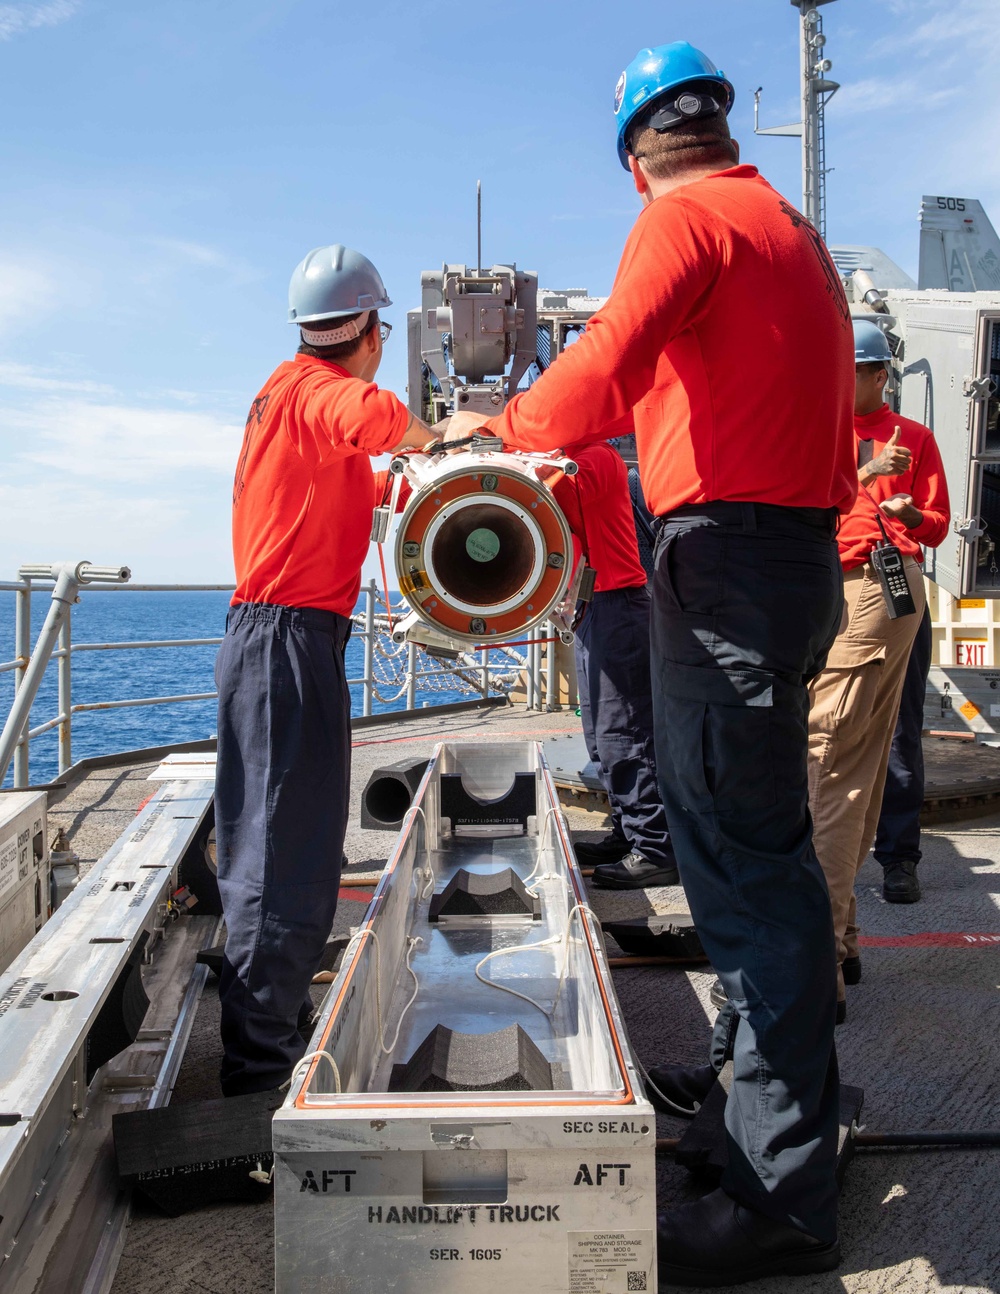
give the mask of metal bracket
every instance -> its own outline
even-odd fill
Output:
[[[980,401],[987,400],[993,397],[997,391],[997,383],[989,374],[976,378],[972,378],[967,376],[963,378],[962,395],[971,400]]]
[[[961,519],[956,518],[953,522],[953,530],[968,543],[972,543],[985,534],[986,528],[977,516]]]

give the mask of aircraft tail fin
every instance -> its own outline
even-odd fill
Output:
[[[920,223],[919,288],[934,288],[962,292],[1000,289],[1000,239],[979,200],[934,195],[922,197]]]

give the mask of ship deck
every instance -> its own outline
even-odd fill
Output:
[[[849,1019],[837,1035],[842,1080],[865,1089],[864,1130],[883,1133],[1000,1129],[1000,812],[927,827],[921,871],[924,899],[913,906],[886,905],[881,898],[879,867],[869,858],[858,882],[859,921],[868,944],[863,948],[864,980],[848,992]],[[751,1288],[763,1294],[847,1291],[851,1294],[1000,1291],[1000,1219],[997,1208],[998,1150],[984,1149],[859,1152],[848,1169],[841,1205],[842,1267],[830,1275],[756,1282]],[[136,1200],[112,1294],[264,1294],[274,1288],[271,1205],[221,1205],[170,1220]],[[387,858],[395,834],[359,830],[360,795],[373,768],[408,757],[428,755],[438,741],[554,740],[549,757],[579,724],[572,711],[541,714],[515,706],[421,715],[355,731],[352,819],[347,841],[348,876],[374,879]],[[707,996],[714,975],[706,969],[648,966],[615,969],[615,983],[633,1046],[643,1063],[704,1063],[714,1013]],[[87,770],[51,794],[50,828],[65,827],[85,870],[112,844],[156,785],[147,781],[156,759]],[[181,1103],[218,1097],[218,1002],[212,978],[204,993],[173,1100]],[[974,793],[998,780],[1000,753],[951,745],[929,748],[933,780]],[[633,916],[684,908],[680,887],[619,894],[591,889],[591,903],[601,918]],[[685,1170],[663,1155],[658,1164],[658,1201],[662,1209],[700,1194]],[[604,834],[605,815],[585,796],[567,810],[574,833]],[[370,889],[344,889],[334,932],[343,933],[360,921]],[[687,1124],[660,1117],[658,1136],[678,1137]]]

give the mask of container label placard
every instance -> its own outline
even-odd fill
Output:
[[[4,895],[6,891],[15,885],[18,879],[18,841],[16,833],[0,844],[0,898]]]
[[[569,1256],[569,1294],[655,1294],[657,1283],[653,1268],[654,1234],[650,1229],[612,1232],[570,1232],[568,1236]]]

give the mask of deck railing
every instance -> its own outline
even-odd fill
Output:
[[[0,582],[0,591],[15,594],[14,658],[0,662],[0,674],[14,674],[14,698],[0,747],[0,786],[13,759],[13,787],[29,786],[31,742],[54,729],[58,730],[58,770],[61,775],[72,763],[73,717],[82,713],[211,700],[218,694],[211,691],[83,702],[73,701],[73,659],[80,652],[164,649],[217,646],[223,638],[175,638],[113,642],[73,642],[71,609],[79,590],[85,597],[99,593],[232,591],[232,584],[131,584],[126,568],[87,568],[85,564],[64,567],[24,566],[17,581]],[[363,641],[363,674],[348,679],[349,687],[362,689],[362,715],[371,716],[377,705],[392,705],[405,698],[406,710],[417,710],[419,700],[448,691],[483,697],[507,693],[523,679],[529,708],[543,709],[552,702],[552,686],[539,647],[531,644],[523,652],[503,647],[469,653],[452,663],[429,657],[413,644],[394,645],[389,634],[392,613],[373,580],[361,589],[362,605],[354,617],[353,637]],[[56,713],[31,727],[29,717],[43,675],[53,661],[57,672]],[[36,643],[32,647],[32,594],[51,594],[53,601]],[[68,571],[77,573],[77,583],[70,575],[69,592],[60,583]],[[423,699],[421,708],[431,708],[431,701]],[[24,710],[22,725],[14,712]]]

